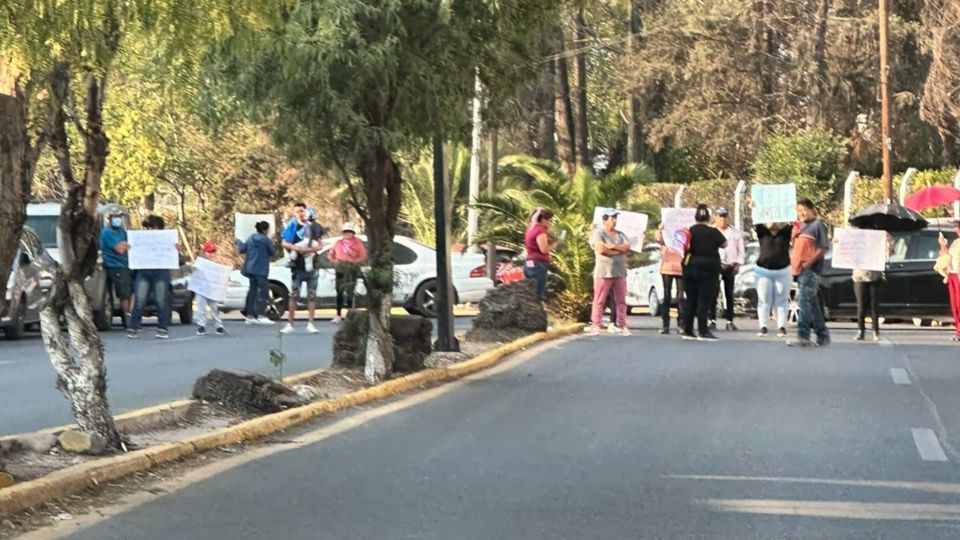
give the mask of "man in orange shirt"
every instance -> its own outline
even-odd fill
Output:
[[[808,199],[801,199],[797,205],[797,214],[800,221],[799,228],[795,228],[793,235],[793,246],[791,256],[791,270],[798,283],[798,339],[788,342],[789,346],[806,347],[815,345],[810,339],[812,331],[817,337],[816,346],[826,346],[830,344],[830,336],[818,298],[819,287],[823,266],[823,259],[829,248],[827,231],[822,222],[818,220],[814,204]]]

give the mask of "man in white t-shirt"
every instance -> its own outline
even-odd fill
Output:
[[[734,301],[733,296],[735,279],[745,261],[745,247],[742,232],[731,224],[728,209],[721,207],[716,210],[716,228],[723,234],[727,241],[726,247],[721,250],[721,273],[720,277],[725,299],[725,309],[723,314],[726,321],[726,330],[737,330],[734,320]],[[717,298],[710,307],[710,328],[715,329],[717,324],[717,303],[720,289],[717,288]]]

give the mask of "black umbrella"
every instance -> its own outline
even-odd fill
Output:
[[[870,206],[858,213],[850,219],[849,223],[857,228],[883,230],[893,232],[901,232],[921,230],[927,226],[928,222],[918,213],[897,203],[884,203]]]

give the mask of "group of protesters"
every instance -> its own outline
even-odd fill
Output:
[[[661,247],[661,273],[664,291],[661,334],[669,335],[672,299],[677,298],[677,329],[684,340],[716,341],[717,309],[721,283],[725,300],[723,315],[726,331],[738,331],[734,318],[734,281],[746,259],[743,234],[730,223],[729,211],[718,207],[714,215],[706,204],[696,206],[695,225],[673,232],[673,238],[666,238],[662,223],[654,236]],[[792,224],[756,224],[755,229],[760,248],[756,269],[758,298],[759,336],[769,336],[769,320],[775,316],[778,337],[787,337],[788,304],[793,281],[798,285],[797,302],[799,307],[796,339],[788,342],[792,347],[829,346],[830,336],[818,298],[819,282],[829,245],[826,227],[818,218],[814,204],[808,198],[797,202],[798,221]],[[618,210],[610,208],[600,211],[600,223],[591,233],[590,244],[596,255],[593,277],[594,291],[590,323],[584,331],[595,335],[602,331],[603,314],[611,298],[613,306],[609,334],[631,335],[627,323],[627,254],[632,247],[628,237],[617,228]],[[537,298],[543,300],[546,294],[547,271],[551,253],[564,241],[563,236],[550,234],[554,214],[548,209],[538,208],[533,214],[525,235],[525,245],[528,252],[524,275],[536,283]]]

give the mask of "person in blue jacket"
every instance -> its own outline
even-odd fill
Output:
[[[266,306],[268,301],[269,287],[268,279],[270,263],[274,255],[274,244],[267,234],[270,228],[269,223],[263,220],[255,225],[256,233],[250,236],[247,241],[242,243],[238,242],[238,253],[247,255],[242,267],[242,274],[249,279],[249,286],[245,308],[246,324],[252,324],[271,325],[275,323],[265,316]]]

